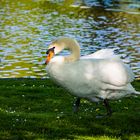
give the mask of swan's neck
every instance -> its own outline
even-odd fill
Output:
[[[65,47],[69,49],[71,52],[72,53],[68,56],[63,57],[66,59],[64,60],[68,62],[77,61],[80,57],[80,47],[77,41],[75,40],[70,40],[66,41],[66,46]]]
[[[70,62],[77,61],[80,57],[80,48],[79,44],[76,40],[69,38],[61,38],[56,41],[56,42],[59,46],[58,45],[59,51],[59,52],[66,48],[67,49],[69,49],[71,53],[70,55],[66,56],[64,56],[64,61],[66,62]]]

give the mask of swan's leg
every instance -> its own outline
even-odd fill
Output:
[[[75,113],[79,111],[78,110],[80,105],[80,99],[81,98],[77,97],[75,102],[74,105],[73,110]]]
[[[111,116],[112,114],[112,110],[109,104],[108,99],[104,99],[104,104],[107,110],[107,116]]]

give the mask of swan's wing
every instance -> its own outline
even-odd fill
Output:
[[[104,83],[105,83],[116,86],[123,86],[133,81],[134,79],[134,75],[131,69],[121,61],[118,59],[91,59],[86,62],[85,60],[85,64],[87,63],[85,70],[87,75],[90,75],[92,79],[93,78],[98,79],[98,80],[103,82]]]
[[[97,51],[94,53],[89,55],[83,56],[82,55],[81,59],[102,59],[111,58],[115,58],[120,59],[120,57],[114,54],[114,50],[116,49],[102,49],[98,51]]]
[[[131,82],[134,78],[134,76],[133,72],[120,61],[115,59],[111,60],[111,59],[90,59],[85,60],[80,60],[72,63],[68,63],[60,65],[53,65],[50,70],[50,72],[53,78],[61,84],[62,86],[67,87],[73,90],[78,90],[77,88],[79,88],[79,93],[80,92],[82,91],[83,93],[91,89],[103,89],[101,88],[107,89],[116,88],[124,86]]]
[[[130,68],[127,64],[123,64],[122,60],[120,58],[121,56],[114,54],[114,50],[116,49],[102,49],[98,51],[97,51],[94,53],[89,55],[83,56],[79,59],[84,59],[82,60],[87,59],[85,60],[92,59],[110,59],[120,61],[119,63],[121,63],[125,69],[128,76],[126,77],[128,77],[128,81],[126,82],[132,82],[134,80],[135,76],[131,69]],[[107,72],[108,74],[108,71]]]

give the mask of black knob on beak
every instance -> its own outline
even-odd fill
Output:
[[[47,54],[49,54],[50,51],[53,51],[54,52],[55,47],[51,47],[53,48],[48,49],[46,53]]]

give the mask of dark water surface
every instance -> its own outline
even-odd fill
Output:
[[[42,0],[0,0],[0,78],[24,77],[39,78],[45,78],[46,76],[45,65],[41,65],[44,63],[47,46],[52,40],[60,36],[68,36],[76,38],[79,42],[81,46],[82,55],[89,54],[103,48],[114,48],[118,49],[118,53],[123,55],[124,57],[127,56],[125,62],[129,63],[136,75],[136,77],[140,77],[140,0],[123,0],[119,1],[117,0],[112,2],[111,0],[104,1],[100,0],[71,0],[67,1],[59,0],[48,0],[50,1]],[[62,54],[66,55],[67,53],[65,50]]]

